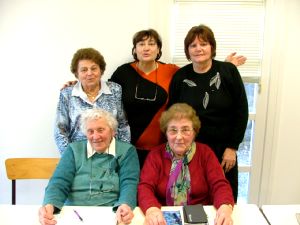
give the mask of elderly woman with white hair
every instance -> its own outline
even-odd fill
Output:
[[[39,211],[40,223],[44,225],[52,224],[56,224],[53,214],[61,209],[63,205],[100,206],[113,206],[117,216],[118,222],[129,223],[133,217],[133,210],[136,205],[137,186],[139,179],[139,163],[135,147],[128,143],[118,140],[114,138],[118,124],[116,120],[112,114],[101,109],[94,108],[84,111],[81,116],[81,126],[82,132],[86,134],[87,140],[70,143],[62,156],[53,176],[50,180],[46,189],[43,205]]]

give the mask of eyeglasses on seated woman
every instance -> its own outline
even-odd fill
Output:
[[[215,155],[209,146],[194,141],[200,129],[201,123],[194,109],[186,103],[176,103],[167,110],[162,113],[160,120],[160,129],[166,136],[167,142],[154,148],[150,151],[142,169],[138,189],[138,199],[139,205],[145,215],[145,224],[157,225],[160,224],[167,224],[160,209],[163,206],[176,206],[200,204],[207,205],[213,205],[217,208],[216,224],[228,225],[232,223],[231,213],[233,209],[234,201],[231,188]]]

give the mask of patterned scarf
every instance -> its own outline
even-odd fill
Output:
[[[195,142],[193,142],[190,149],[186,152],[185,156],[181,159],[176,159],[175,156],[168,143],[166,145],[166,151],[165,153],[168,158],[172,160],[172,164],[169,176],[166,192],[166,202],[168,206],[172,206],[187,205],[189,202],[189,196],[191,191],[190,182],[191,180],[189,171],[188,164],[192,159],[196,151],[196,146]]]

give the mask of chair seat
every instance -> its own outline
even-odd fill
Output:
[[[16,202],[16,180],[21,179],[50,179],[59,161],[59,158],[10,158],[5,161],[7,175],[8,179],[12,180],[12,204],[14,205]]]

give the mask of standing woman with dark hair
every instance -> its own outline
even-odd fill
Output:
[[[150,148],[164,142],[164,138],[159,129],[159,120],[161,113],[165,110],[168,97],[168,92],[169,84],[173,75],[178,69],[180,68],[173,64],[166,64],[158,61],[162,54],[162,43],[161,38],[155,30],[151,29],[147,30],[142,30],[136,33],[133,38],[133,44],[132,53],[134,60],[133,62],[127,63],[117,68],[110,80],[122,85],[122,96],[125,112],[126,112],[131,131],[131,143],[136,146],[140,162],[141,168]]]
[[[208,27],[204,25],[200,25],[191,28],[187,34],[184,41],[184,47],[186,56],[192,63],[183,67],[176,72],[170,85],[168,106],[178,102],[188,103],[195,109],[202,123],[202,127],[195,140],[209,145],[214,151],[231,185],[236,203],[237,199],[238,189],[238,173],[237,156],[236,152],[243,139],[248,119],[248,105],[244,85],[236,66],[231,63],[214,60],[216,53],[216,41],[212,30]]]

